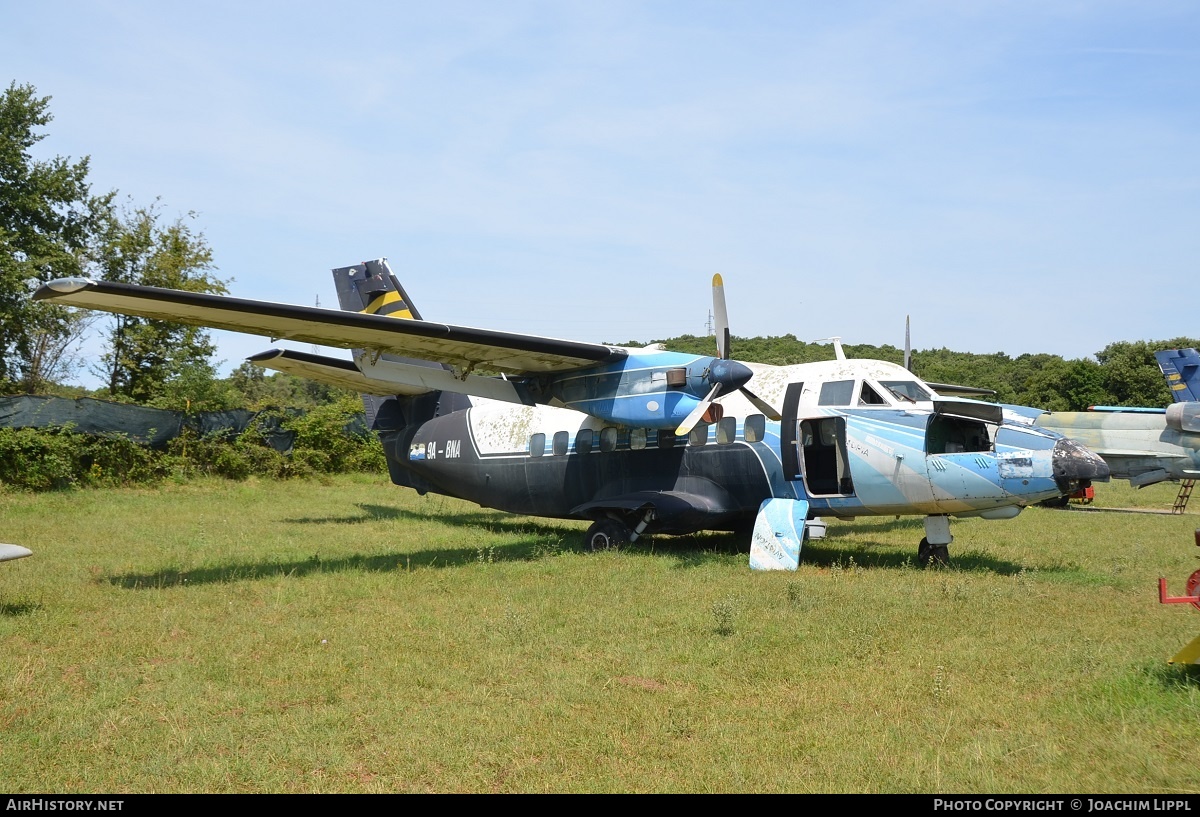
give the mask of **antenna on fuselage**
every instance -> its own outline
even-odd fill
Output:
[[[837,360],[847,360],[841,343],[841,337],[839,336],[817,339],[809,342],[815,343],[832,342],[835,354]]]

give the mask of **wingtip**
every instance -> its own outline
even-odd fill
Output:
[[[95,283],[92,279],[81,277],[68,277],[70,278],[56,279],[45,283],[34,293],[34,299],[38,300],[59,295],[68,295],[79,291]]]

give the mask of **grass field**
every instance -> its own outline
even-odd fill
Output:
[[[798,572],[753,573],[736,537],[648,538],[618,552],[582,553],[583,524],[514,517],[394,487],[381,477],[342,477],[326,481],[197,482],[144,489],[0,495],[0,540],[32,548],[34,557],[0,565],[0,790],[12,793],[279,792],[715,792],[1200,793],[1195,747],[1200,713],[1200,668],[1166,662],[1200,631],[1200,610],[1158,603],[1157,579],[1177,596],[1199,560],[1200,497],[1185,516],[1030,509],[1010,521],[955,520],[950,568],[922,570],[914,566],[920,518],[830,521],[828,539],[806,544]],[[1098,486],[1095,506],[1169,508],[1178,486],[1154,486],[1139,492],[1118,481]]]

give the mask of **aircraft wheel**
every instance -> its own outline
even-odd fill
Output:
[[[593,552],[611,549],[616,549],[630,541],[630,531],[625,525],[615,519],[603,519],[595,522],[588,529],[585,535],[585,543],[588,549]]]
[[[930,565],[939,566],[949,565],[948,545],[931,545],[926,538],[923,538],[920,543],[918,551],[918,562],[922,568]]]

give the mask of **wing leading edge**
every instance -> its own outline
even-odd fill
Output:
[[[479,368],[513,374],[560,372],[592,366],[626,357],[625,350],[597,344],[414,320],[400,320],[385,316],[244,299],[170,289],[86,279],[62,279],[42,285],[33,295],[36,300],[265,336],[343,348],[358,349],[444,363],[466,372]]]

